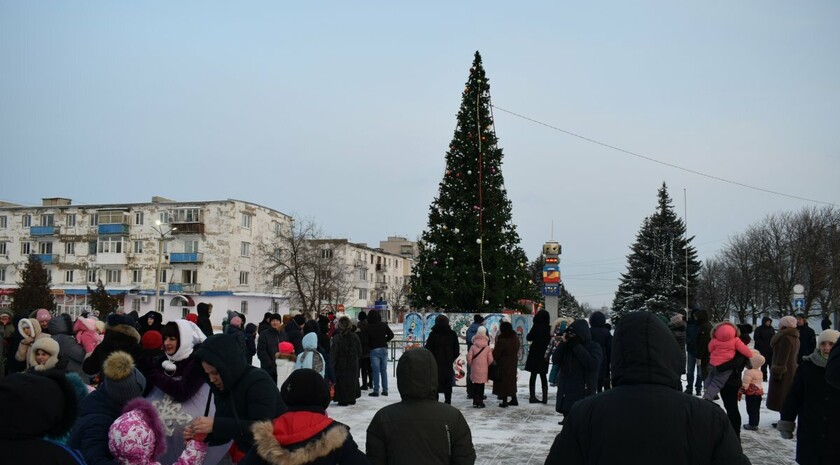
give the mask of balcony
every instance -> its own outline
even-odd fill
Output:
[[[172,264],[203,263],[203,253],[169,253],[169,263]]]
[[[200,293],[200,283],[169,283],[167,288],[168,292],[173,293],[181,293],[196,294]]]
[[[367,266],[365,261],[357,259],[356,258],[353,262],[353,266],[356,268],[366,268]]]
[[[30,236],[34,237],[45,236],[49,236],[53,235],[58,234],[59,228],[52,226],[31,226],[30,229]]]
[[[47,265],[56,265],[59,261],[59,255],[55,254],[33,254],[42,264]]]
[[[129,231],[129,224],[100,224],[98,227],[98,234],[103,235],[128,235]]]
[[[188,234],[205,234],[205,227],[204,223],[190,222],[182,222],[172,221],[169,225],[175,228],[171,233],[175,235]]]
[[[96,255],[96,263],[99,265],[126,265],[128,262],[128,258],[126,253],[119,253],[101,252]]]

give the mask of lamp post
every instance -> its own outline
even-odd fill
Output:
[[[155,288],[155,292],[154,311],[159,311],[160,290],[162,266],[163,250],[163,244],[166,239],[166,236],[170,234],[178,228],[173,227],[169,227],[166,223],[162,223],[160,220],[156,220],[153,229],[158,235],[158,259]]]

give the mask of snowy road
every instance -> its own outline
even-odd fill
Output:
[[[551,391],[548,404],[527,404],[528,372],[521,371],[519,375],[520,406],[503,409],[490,396],[485,409],[474,409],[463,388],[454,388],[452,404],[463,412],[471,428],[479,464],[543,464],[554,438],[561,428],[557,423],[562,417],[554,412],[555,391]],[[794,465],[795,440],[782,440],[777,431],[770,424],[778,419],[778,414],[762,408],[759,432],[741,431],[742,441],[746,453],[754,465]],[[368,396],[366,390],[355,406],[338,407],[333,403],[327,413],[337,420],[350,426],[352,435],[361,449],[365,449],[365,431],[374,413],[381,407],[400,400],[389,364],[389,386],[390,396],[374,398]],[[745,403],[741,402],[742,415],[746,423]]]

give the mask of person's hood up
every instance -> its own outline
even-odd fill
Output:
[[[571,325],[581,342],[585,344],[592,340],[591,332],[588,323],[583,319],[576,319]]]
[[[248,335],[253,335],[257,332],[258,326],[253,323],[248,323],[245,327],[244,332]]]
[[[368,314],[367,319],[369,324],[372,324],[381,322],[381,316],[378,311],[370,311]]]
[[[761,324],[762,326],[766,325],[767,322],[771,322],[772,324],[772,319],[766,316],[762,318]]]
[[[161,313],[154,311],[150,311],[145,314],[142,317],[139,321],[140,327],[144,329],[154,329],[159,331],[162,326],[163,319]],[[148,324],[148,318],[152,318],[154,321],[152,325]]]
[[[119,463],[131,463],[136,464],[151,463],[166,451],[166,430],[155,407],[144,398],[137,398],[128,402],[120,415],[110,426],[108,434],[108,444],[110,453],[116,458]]]
[[[23,318],[18,323],[18,330],[21,336],[25,338],[33,339],[40,335],[42,331],[39,322],[34,318]],[[25,336],[24,329],[26,327],[30,328],[31,332],[30,336]]]
[[[186,320],[180,319],[173,322],[177,324],[179,332],[179,346],[175,353],[171,356],[167,355],[168,361],[173,362],[181,361],[187,358],[192,354],[195,347],[199,344],[205,341],[206,337],[196,324]],[[174,370],[174,364],[168,368]],[[164,368],[167,368],[165,360],[164,362]]]
[[[60,350],[59,343],[51,337],[47,338],[41,338],[32,343],[27,355],[29,366],[33,367],[37,371],[43,371],[55,368],[59,361],[59,352]],[[36,361],[36,350],[41,350],[49,354],[49,357],[44,365],[39,365]]]
[[[489,344],[489,338],[485,335],[487,334],[481,334],[477,333],[473,338],[472,340],[473,344],[474,345],[480,349],[488,346]]]
[[[302,332],[301,328],[294,319],[289,319],[285,326],[284,325],[284,330],[287,334],[291,332],[298,332],[298,333]]]
[[[645,311],[637,311],[628,314],[622,318],[617,326],[613,339],[611,357],[611,371],[614,385],[659,384],[679,390],[681,369],[680,350],[675,338],[668,327],[654,315]]]
[[[208,317],[209,319],[210,313],[209,305],[203,302],[202,302],[197,305],[197,313],[199,317]]]
[[[318,346],[318,334],[314,332],[310,332],[303,336],[302,342],[302,346],[304,350],[317,350]]]
[[[737,337],[740,333],[737,327],[733,323],[724,321],[718,324],[714,327],[711,333],[711,337],[719,341],[723,342],[727,342]]]
[[[216,334],[206,339],[195,352],[195,357],[200,361],[206,362],[216,368],[224,384],[224,390],[230,392],[246,372],[248,366],[244,358],[241,354],[237,341],[232,336],[223,334]],[[212,390],[216,389],[207,378]]]
[[[709,321],[709,316],[707,311],[705,310],[700,309],[695,311],[694,316],[698,324],[701,324]]]
[[[97,331],[96,319],[94,318],[79,317],[73,325],[73,331],[76,332],[88,330],[89,331]]]
[[[417,348],[406,351],[399,359],[397,369],[397,385],[402,399],[414,399],[433,400],[437,399],[438,376],[437,365],[433,354],[425,348]]]
[[[11,309],[7,308],[4,308],[0,309],[0,315],[2,315],[4,314],[9,316],[10,320],[10,323],[14,318],[14,313]]]
[[[78,403],[75,389],[63,374],[53,371],[46,371],[38,374],[24,373],[13,374],[0,380],[0,403],[3,407],[3,421],[0,421],[0,439],[15,440],[47,437],[60,438],[69,432],[76,420]]]
[[[70,315],[66,313],[63,313],[51,319],[47,325],[47,329],[50,334],[54,336],[60,334],[73,335],[73,323]]]
[[[599,327],[603,326],[606,322],[606,316],[601,312],[597,311],[593,312],[589,319],[589,323],[592,328]]]
[[[750,359],[750,366],[754,369],[758,369],[762,366],[763,366],[765,362],[765,358],[759,353],[757,351],[753,350],[753,354],[751,358]]]
[[[303,411],[285,413],[272,421],[262,421],[254,423],[251,428],[254,438],[254,444],[257,454],[266,462],[271,465],[302,465],[316,462],[318,458],[327,456],[331,453],[342,448],[349,435],[348,427],[338,424],[334,424],[334,420],[322,414]],[[322,435],[316,440],[308,443],[302,447],[287,447],[310,439],[319,434]]]

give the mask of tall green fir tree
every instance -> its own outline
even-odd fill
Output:
[[[438,309],[451,312],[495,311],[505,307],[514,308],[518,299],[535,298],[526,255],[520,245],[520,238],[512,221],[512,207],[507,195],[501,168],[503,154],[497,143],[491,108],[490,89],[480,55],[476,52],[457,117],[457,126],[445,158],[445,173],[439,185],[439,193],[430,206],[428,224],[418,243],[419,254],[411,279],[410,304],[415,308]]]
[[[686,239],[686,224],[676,215],[667,191],[667,187],[664,182],[658,192],[658,206],[656,212],[644,220],[628,256],[627,271],[622,274],[618,290],[612,306],[612,319],[616,322],[624,315],[632,311],[645,310],[670,318],[678,311],[692,305],[701,264],[697,257],[696,249],[691,244],[693,236]]]
[[[90,305],[98,314],[99,320],[106,321],[109,314],[115,313],[124,297],[124,293],[113,295],[109,294],[101,280],[97,280],[97,284],[96,289],[92,289],[87,285],[88,300]]]
[[[28,316],[32,311],[43,308],[48,310],[52,313],[55,308],[55,302],[51,292],[51,281],[48,273],[36,255],[32,254],[21,272],[21,280],[13,293],[13,300],[11,306],[12,310],[16,316]]]

